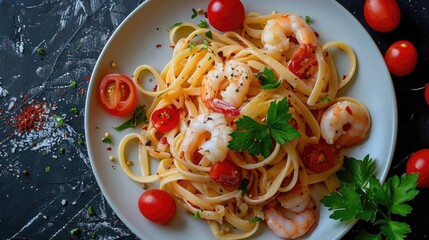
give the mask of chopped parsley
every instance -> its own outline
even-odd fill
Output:
[[[75,228],[71,230],[70,233],[72,236],[78,235],[80,233],[80,229],[79,228]]]
[[[200,213],[198,210],[193,216],[192,219],[194,219],[201,218]]]
[[[84,141],[80,139],[81,140],[78,140],[77,144],[80,145],[84,145]]]
[[[206,32],[205,35],[207,37],[211,39],[212,39],[213,36],[211,30],[210,30]]]
[[[61,146],[59,149],[59,153],[64,154],[65,152],[65,148]]]
[[[331,99],[327,96],[326,96],[322,98],[321,97],[320,102],[331,102]]]
[[[76,107],[72,107],[72,109],[71,107],[69,111],[74,114],[77,115],[79,111],[78,110]]]
[[[48,167],[45,167],[44,171],[45,173],[49,173],[51,171],[51,167],[50,166],[46,166]]]
[[[414,174],[390,177],[382,185],[375,175],[375,162],[367,156],[362,160],[345,157],[343,169],[339,171],[337,175],[341,182],[338,192],[334,192],[322,199],[321,202],[333,212],[330,216],[330,218],[342,221],[346,221],[354,219],[369,222],[380,227],[380,232],[375,234],[369,233],[363,230],[359,233],[361,236],[372,237],[367,239],[404,239],[407,234],[411,232],[410,226],[405,222],[400,222],[396,221],[391,217],[395,214],[403,217],[411,213],[412,207],[405,202],[410,201],[420,192],[416,188],[418,175]]]
[[[312,22],[312,18],[311,17],[307,15],[306,17],[305,15],[305,21],[308,25],[309,24]]]
[[[262,221],[262,218],[255,216],[255,217],[249,220],[249,222],[253,222],[254,223]]]
[[[108,137],[104,137],[102,138],[102,142],[105,143],[112,144],[113,142],[112,138],[109,136]]]
[[[76,48],[76,51],[79,51],[81,48],[82,47],[81,44],[78,44]]]
[[[277,88],[281,85],[281,81],[278,81],[275,77],[274,72],[270,69],[266,67],[265,67],[263,72],[258,72],[256,76],[259,79],[263,89],[273,89]]]
[[[146,123],[147,123],[147,119],[146,115],[145,106],[143,105],[138,105],[134,111],[132,118],[120,125],[112,128],[119,131],[122,130],[129,128],[134,128],[136,127],[143,122]]]
[[[183,24],[183,22],[178,22],[174,24],[169,28],[171,29],[175,27],[179,26]]]
[[[244,178],[241,183],[239,187],[239,188],[242,192],[241,195],[243,196],[247,193],[248,189],[247,189],[249,182],[250,181],[246,178]]]
[[[71,81],[70,82],[69,87],[74,88],[78,87],[77,86],[77,81],[73,80]]]
[[[208,22],[204,20],[201,20],[199,24],[198,22],[198,26],[202,28],[207,28],[208,26]]]
[[[64,123],[64,118],[61,116],[54,114],[55,122],[56,120],[56,125],[59,127],[63,125]]]
[[[229,141],[228,146],[231,150],[238,151],[246,151],[251,155],[261,155],[265,157],[269,156],[273,147],[272,137],[277,143],[282,144],[282,145],[300,136],[300,133],[288,123],[292,116],[289,112],[289,107],[286,97],[277,103],[272,101],[267,112],[266,124],[259,123],[247,116],[244,116],[236,122],[237,130],[231,133],[232,139]]]
[[[90,206],[88,206],[86,210],[87,214],[91,216],[95,214],[95,213],[94,209]]]
[[[196,9],[194,8],[192,8],[192,14],[191,19],[193,19],[197,17],[198,15],[198,13]]]
[[[189,43],[189,48],[192,53],[193,48],[198,44],[196,43]]]
[[[44,56],[46,53],[45,49],[40,47],[38,48],[36,49],[38,50],[36,50],[39,55]]]

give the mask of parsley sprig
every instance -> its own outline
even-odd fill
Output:
[[[384,236],[388,239],[404,239],[407,234],[411,232],[410,226],[406,223],[393,220],[392,215],[395,214],[402,216],[408,215],[412,210],[411,206],[405,203],[415,198],[418,193],[416,189],[417,183],[417,174],[403,175],[399,177],[395,176],[390,177],[382,186],[375,175],[375,162],[367,155],[363,160],[359,160],[352,158],[345,158],[343,169],[338,172],[338,176],[341,181],[341,185],[338,192],[334,192],[320,201],[333,212],[330,217],[337,220],[346,221],[353,219],[361,220],[372,223],[380,227],[380,233],[372,234],[362,231],[361,233],[365,238],[380,239]]]
[[[147,123],[147,119],[146,115],[145,106],[137,106],[135,110],[134,111],[132,118],[120,125],[112,128],[119,131],[122,130],[129,128],[134,128],[140,124],[141,122]]]
[[[274,72],[270,69],[266,67],[265,66],[264,71],[260,72],[258,72],[256,76],[259,80],[261,84],[263,89],[273,89],[278,88],[281,84],[282,82],[277,80],[275,77]]]
[[[231,150],[240,151],[246,151],[253,156],[262,154],[264,157],[268,157],[273,147],[272,138],[278,143],[282,145],[300,136],[300,133],[291,126],[288,123],[292,116],[289,112],[289,107],[287,99],[285,98],[277,103],[275,101],[271,102],[270,106],[267,112],[266,124],[262,124],[257,122],[248,116],[244,116],[236,122],[237,130],[231,133],[232,139],[228,144],[228,146]]]

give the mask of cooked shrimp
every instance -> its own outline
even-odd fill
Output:
[[[301,77],[302,68],[309,60],[310,55],[313,54],[318,43],[316,34],[300,16],[294,15],[288,15],[286,14],[275,18],[268,20],[262,32],[261,40],[264,48],[270,51],[285,52],[290,49],[290,37],[293,37],[300,45],[298,49],[294,54],[291,60],[288,64],[287,68],[296,75]]]
[[[250,68],[248,65],[235,60],[230,60],[225,63],[219,63],[211,70],[208,73],[204,78],[202,82],[201,98],[208,108],[216,112],[222,113],[231,116],[238,116],[240,113],[239,108],[244,101],[250,85],[252,73]],[[223,91],[221,87],[225,81],[228,81],[228,86]],[[222,99],[219,99],[219,94]]]
[[[229,135],[232,131],[232,128],[227,123],[225,118],[223,114],[218,113],[214,113],[204,114],[204,113],[199,115],[194,119],[190,123],[188,128],[186,129],[185,134],[183,141],[181,145],[181,151],[183,151],[186,159],[191,159],[191,155],[196,151],[198,141],[203,134],[210,133],[210,139],[202,144],[199,148],[198,152],[212,162],[223,161],[226,157],[228,150],[227,146],[230,139]]]
[[[340,101],[331,106],[323,113],[320,124],[322,136],[328,144],[335,144],[347,147],[355,145],[361,142],[365,139],[370,126],[370,117],[368,112],[364,106],[348,101]]]
[[[277,206],[268,205],[264,209],[265,220],[268,226],[276,236],[284,238],[292,238],[292,239],[300,237],[306,234],[316,222],[318,217],[317,214],[316,205],[314,201],[311,197],[309,188],[298,185],[289,192],[282,194],[277,197],[281,205],[276,207]]]

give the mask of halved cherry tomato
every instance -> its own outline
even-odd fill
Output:
[[[131,79],[124,75],[120,74],[107,74],[102,80],[99,86],[98,91],[98,97],[99,101],[104,109],[109,113],[116,116],[122,116],[127,114],[131,112],[135,109],[137,102],[137,91],[135,86]]]
[[[424,149],[417,151],[411,155],[407,162],[406,169],[406,173],[409,174],[414,173],[418,173],[418,182],[417,186],[423,188],[429,187],[429,149]]]
[[[428,106],[429,106],[429,83],[428,83],[425,88],[425,93],[424,91],[425,99],[425,100]]]
[[[220,31],[232,31],[240,27],[243,23],[245,16],[245,12],[244,7],[240,0],[211,0],[209,3],[207,12],[208,14],[208,19],[211,25],[216,29]]]
[[[170,221],[170,220],[174,215],[176,211],[176,203],[172,196],[167,192],[163,190],[157,189],[146,190],[139,198],[138,201],[138,207],[143,216],[149,220],[156,223],[161,224],[165,224]]]
[[[240,167],[235,164],[229,160],[223,160],[225,161],[220,161],[213,164],[210,169],[209,174],[210,179],[224,186],[228,187],[237,186],[241,183],[242,179],[242,175]]]
[[[399,24],[401,17],[401,12],[399,6],[395,0],[366,0],[364,6],[364,17],[369,26],[375,30],[381,32],[388,32],[394,30]]]
[[[168,107],[164,107],[153,112],[152,116],[151,117],[151,121],[157,131],[162,132],[167,132],[171,130],[179,124],[180,116],[179,110]]]
[[[386,63],[389,70],[393,75],[401,77],[410,74],[415,68],[417,64],[418,58],[418,54],[416,49],[411,42],[405,40],[401,40],[394,43],[390,46],[386,52],[384,57]]]
[[[323,143],[317,144],[310,144],[305,147],[302,156],[302,160],[305,167],[314,172],[319,173],[325,171],[334,166],[334,160],[335,154],[332,148],[328,145]]]

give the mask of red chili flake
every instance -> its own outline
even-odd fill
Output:
[[[318,66],[318,62],[316,61],[315,60],[312,64],[312,66]]]
[[[86,75],[85,78],[86,81],[90,81],[91,77],[91,75]]]
[[[348,105],[346,108],[346,111],[351,115],[353,115],[352,111]]]
[[[157,48],[161,48],[163,46],[161,44],[157,44],[156,47]]]
[[[13,121],[14,121],[13,126],[15,127],[21,132],[29,131],[34,129],[39,131],[42,130],[43,126],[44,126],[46,117],[45,116],[45,111],[42,104],[38,102],[35,103],[24,108],[23,108],[22,112],[12,117]]]
[[[346,79],[346,75],[343,75],[342,78],[342,80],[345,80]]]
[[[175,45],[173,43],[172,45],[171,43],[170,48],[174,49]]]
[[[83,88],[79,89],[78,93],[81,95],[84,95],[85,94],[85,90],[86,89]]]
[[[166,137],[162,137],[160,140],[160,143],[163,144],[167,144],[168,142],[167,143],[167,138]]]
[[[106,150],[111,151],[112,151],[112,147],[107,147]]]
[[[317,38],[319,37],[319,36],[318,32],[314,32]]]
[[[351,127],[351,125],[352,124],[348,123],[344,125],[343,124],[343,129],[344,131],[348,131]]]
[[[156,84],[153,88],[154,93],[157,89],[157,85]]]

